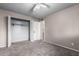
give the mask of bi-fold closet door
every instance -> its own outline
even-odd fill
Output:
[[[29,35],[30,31],[29,33],[30,29],[29,28],[30,26],[28,21],[19,20],[18,18],[18,20],[14,18],[11,18],[11,42],[17,42],[29,40]]]

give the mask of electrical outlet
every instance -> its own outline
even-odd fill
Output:
[[[72,41],[71,45],[74,46],[74,43]]]

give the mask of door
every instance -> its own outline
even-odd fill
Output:
[[[17,42],[29,40],[29,31],[30,31],[29,29],[30,25],[29,27],[29,22],[27,21],[22,21],[18,19],[19,20],[17,20],[13,18],[11,20],[11,42],[14,42],[12,43]]]

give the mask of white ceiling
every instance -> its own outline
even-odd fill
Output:
[[[47,16],[51,14],[61,10],[65,8],[69,7],[76,4],[72,3],[45,3],[50,7],[48,8],[43,8],[43,7],[38,10],[35,12],[32,11],[32,9],[35,4],[33,3],[0,3],[0,9],[3,9],[15,12],[20,13],[25,15],[34,17],[38,18],[42,18]]]

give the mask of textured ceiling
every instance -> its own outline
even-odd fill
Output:
[[[40,9],[35,12],[32,11],[34,10],[32,10],[34,5],[36,4],[33,3],[0,3],[0,9],[3,9],[15,12],[20,13],[25,15],[34,17],[39,18],[43,18],[51,14],[61,10],[65,8],[69,7],[76,4],[73,3],[46,3],[49,7],[50,8],[45,8],[41,7]]]

